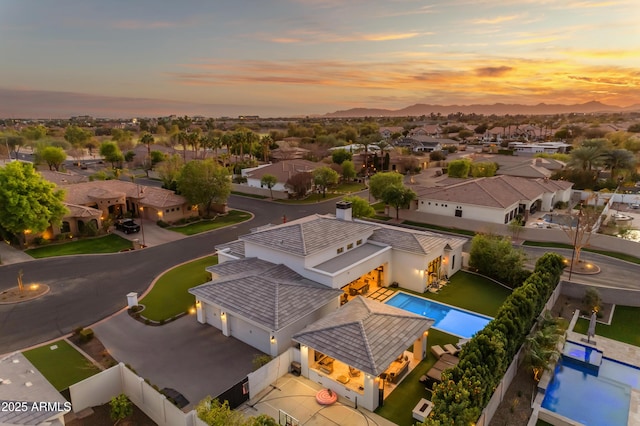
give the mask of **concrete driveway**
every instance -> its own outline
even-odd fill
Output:
[[[162,244],[186,238],[186,236],[180,233],[168,230],[169,229],[162,228],[152,221],[147,219],[142,220],[139,218],[134,218],[135,222],[141,225],[141,231],[133,234],[126,234],[120,231],[113,230],[113,233],[131,241],[138,240],[140,244],[143,244],[148,247],[153,247]]]
[[[234,338],[225,337],[212,326],[199,324],[193,316],[186,316],[162,326],[148,326],[133,319],[125,311],[93,327],[94,332],[115,359],[133,367],[140,376],[161,388],[168,387],[176,389],[191,402],[184,410],[190,410],[202,399],[208,395],[217,396],[244,378],[252,369],[252,360],[255,354],[261,354],[258,350]]]

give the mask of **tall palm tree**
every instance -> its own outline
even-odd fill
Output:
[[[578,168],[584,171],[590,172],[601,164],[603,159],[603,152],[599,147],[591,146],[582,146],[577,148],[576,148],[571,151],[568,166],[574,168]]]
[[[154,142],[154,137],[148,132],[144,132],[139,141],[147,146],[147,154],[149,158],[150,156],[150,147]]]
[[[625,149],[616,149],[605,152],[604,156],[604,165],[611,170],[611,179],[615,181],[617,180],[618,171],[623,170],[634,170],[636,163],[636,159],[632,152]]]

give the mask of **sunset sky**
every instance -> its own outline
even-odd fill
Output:
[[[220,0],[216,1],[100,0],[0,0],[0,117],[64,117],[83,114],[111,117],[199,114],[207,116],[250,114],[266,117],[319,114],[357,107],[397,109],[417,103],[466,105],[478,103],[581,103],[596,100],[610,105],[627,106],[640,102],[640,0],[438,0],[430,1],[408,0]]]

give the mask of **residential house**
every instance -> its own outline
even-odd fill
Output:
[[[401,134],[405,131],[403,127],[396,126],[394,127],[380,127],[379,130],[381,136],[385,139],[389,139],[395,134]]]
[[[420,187],[414,188],[418,196],[417,203],[417,211],[451,217],[469,218],[490,223],[506,224],[519,215],[527,219],[528,215],[537,211],[552,211],[556,202],[569,202],[571,195],[572,183],[565,181],[558,181],[547,179],[529,179],[503,175],[486,178],[471,179],[462,181],[449,186],[430,188]]]
[[[226,336],[233,336],[271,355],[277,355],[292,346],[293,341],[300,343],[302,373],[315,380],[334,384],[345,380],[342,374],[334,373],[333,362],[355,375],[355,369],[364,373],[348,388],[335,386],[337,392],[349,392],[350,397],[357,396],[363,407],[374,409],[378,404],[375,378],[390,366],[411,342],[415,343],[413,356],[420,361],[426,350],[426,333],[432,321],[374,301],[366,300],[360,296],[395,283],[408,289],[423,293],[433,282],[462,269],[462,246],[468,239],[352,219],[351,203],[341,201],[337,203],[335,216],[313,215],[282,224],[259,228],[235,241],[217,246],[219,264],[208,268],[212,275],[212,281],[189,290],[196,298],[197,320],[220,329]],[[352,340],[340,335],[341,331],[360,329],[361,333]],[[323,358],[332,365],[319,366]],[[328,336],[335,336],[330,341],[321,341]],[[358,356],[364,352],[369,353],[363,358]]]
[[[131,182],[116,180],[107,180],[78,183],[78,184],[62,186],[66,193],[65,200],[68,203],[100,210],[105,217],[109,215],[121,216],[127,213],[154,221],[161,220],[168,222],[173,222],[181,219],[198,215],[197,207],[190,204],[184,197],[166,189],[139,185]]]
[[[302,172],[309,173],[313,172],[316,168],[324,166],[324,164],[303,160],[286,160],[271,164],[261,165],[257,167],[242,169],[241,175],[247,179],[245,185],[257,188],[263,188],[261,181],[262,177],[268,174],[277,177],[277,184],[271,189],[275,191],[287,192],[286,183],[288,179],[297,174]]]
[[[560,153],[567,153],[572,148],[571,144],[560,142],[551,142],[529,143],[515,141],[508,144],[508,147],[514,151],[518,155],[533,155],[539,153],[551,154]]]
[[[426,136],[436,138],[440,138],[442,134],[442,128],[437,124],[433,124],[429,125],[425,125],[411,129],[406,136],[413,137],[420,136],[424,137]]]

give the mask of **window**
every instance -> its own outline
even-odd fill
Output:
[[[360,240],[357,240],[356,244],[359,245],[363,244],[362,243],[362,239],[358,239]]]
[[[455,216],[458,217],[462,217],[462,210],[460,209],[456,209],[455,212]]]
[[[341,247],[337,249],[337,254],[340,254],[344,252],[344,248],[342,247]]]
[[[348,250],[352,249],[354,245],[353,243],[349,243],[347,246],[347,250]]]

